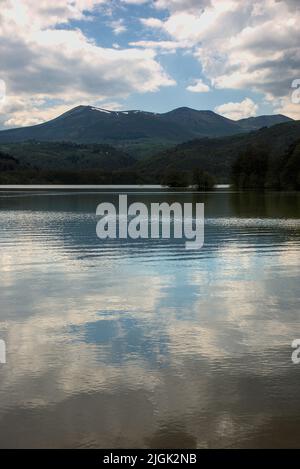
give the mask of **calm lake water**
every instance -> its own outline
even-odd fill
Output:
[[[0,447],[121,447],[174,448],[183,447],[300,447],[300,366],[291,362],[291,340],[300,337],[300,193],[254,193],[217,192],[208,194],[141,193],[129,195],[129,201],[155,202],[190,201],[205,202],[205,245],[200,251],[186,251],[181,240],[101,241],[96,236],[96,206],[103,201],[116,201],[118,196],[99,193],[60,193],[0,193],[0,338],[7,342],[7,363],[0,365]]]

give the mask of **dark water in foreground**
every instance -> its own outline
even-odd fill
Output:
[[[0,338],[7,342],[7,363],[0,365],[0,447],[273,447],[300,446],[300,366],[291,362],[291,340],[300,337],[299,289],[300,285],[300,195],[272,193],[262,194],[218,192],[204,195],[158,194],[131,196],[132,201],[205,201],[206,220],[205,247],[199,251],[186,251],[181,241],[100,241],[95,234],[96,218],[94,214],[98,203],[115,197],[102,194],[0,194]]]

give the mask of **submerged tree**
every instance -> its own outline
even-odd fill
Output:
[[[196,167],[193,171],[193,184],[197,189],[198,190],[208,190],[213,189],[214,186],[216,182],[214,177],[205,171],[202,170]]]
[[[189,185],[189,181],[188,174],[186,171],[182,171],[173,169],[169,169],[167,170],[166,170],[161,179],[161,183],[163,186],[174,187],[186,187]]]

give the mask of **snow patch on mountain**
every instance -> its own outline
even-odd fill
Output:
[[[104,109],[96,107],[91,107],[91,110],[100,112],[110,114],[111,114],[115,111],[111,111]]]

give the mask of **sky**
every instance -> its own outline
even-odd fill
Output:
[[[300,120],[300,105],[292,100],[292,82],[300,78],[300,0],[168,0],[55,0],[0,0],[0,129],[37,124],[55,117],[78,105],[91,105],[113,110],[137,109],[155,112],[166,112],[177,107],[186,106],[196,109],[209,109],[234,120],[264,114],[281,113]]]

